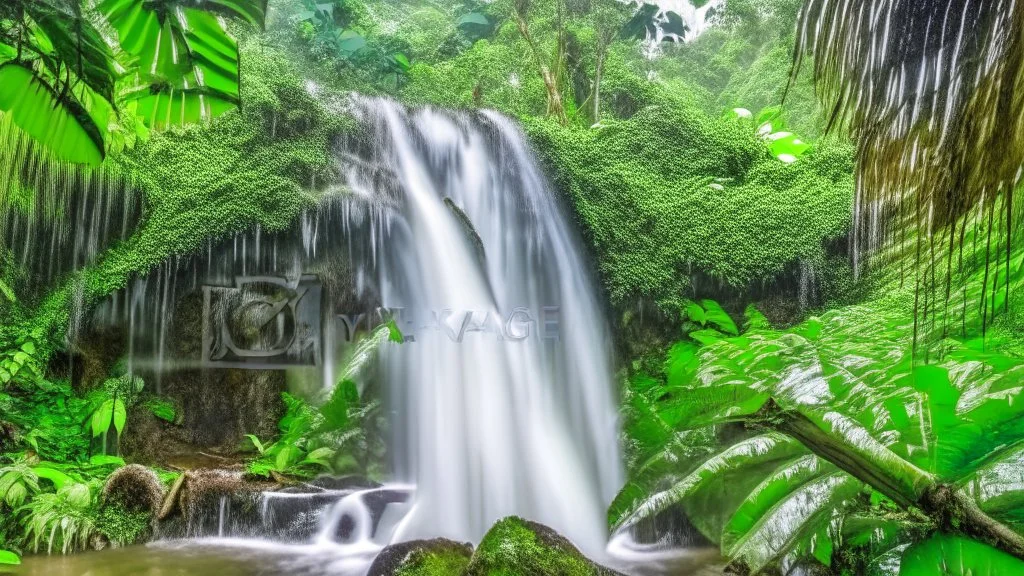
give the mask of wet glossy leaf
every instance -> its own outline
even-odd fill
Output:
[[[937,534],[926,541],[912,546],[904,552],[900,568],[900,576],[1004,576],[1012,574],[1024,574],[1024,562],[1004,552],[977,541],[959,536]]]
[[[69,94],[61,96],[48,84],[39,78],[29,68],[13,62],[0,65],[0,110],[9,113],[15,124],[52,152],[55,157],[75,163],[98,165],[103,161],[105,155],[104,142],[101,130],[83,106]]]

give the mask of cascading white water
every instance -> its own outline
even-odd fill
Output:
[[[373,142],[360,142],[358,152],[344,151],[351,161],[347,184],[358,194],[370,198],[386,197],[396,208],[385,224],[380,224],[372,261],[364,262],[358,273],[372,279],[384,308],[402,309],[399,326],[413,341],[381,351],[382,373],[388,385],[398,475],[416,485],[415,505],[398,528],[396,540],[438,536],[476,543],[496,520],[514,514],[552,526],[590,555],[601,556],[607,539],[605,510],[620,485],[621,471],[607,332],[602,314],[572,231],[516,126],[500,115],[423,109],[408,111],[390,100],[358,97],[353,104]]]

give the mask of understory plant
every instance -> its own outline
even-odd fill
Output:
[[[929,365],[913,350],[913,316],[903,311],[899,302],[884,301],[832,311],[787,330],[772,330],[756,310],[747,309],[747,330],[741,334],[731,321],[717,320],[717,305],[692,305],[689,336],[667,351],[663,377],[634,376],[629,394],[634,441],[641,454],[631,479],[610,509],[612,526],[627,527],[680,505],[703,534],[721,547],[735,571],[756,574],[780,566],[786,574],[796,566],[823,565],[840,574],[936,574],[942,565],[945,574],[1006,574],[1024,571],[1024,539],[1019,535],[1024,488],[1019,471],[1024,464],[1023,359],[979,349],[975,340],[943,339]]]

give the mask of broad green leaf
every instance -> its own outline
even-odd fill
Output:
[[[138,114],[149,128],[156,130],[165,130],[171,127],[178,127],[211,120],[237,107],[237,99],[232,96],[219,93],[203,87],[193,88],[176,88],[169,85],[159,85],[152,87],[143,87],[130,93],[127,97],[136,101]]]
[[[59,159],[96,166],[102,162],[105,155],[104,140],[100,129],[83,106],[69,94],[62,96],[25,66],[14,62],[8,62],[0,66],[0,111],[9,113],[15,124],[48,149]]]
[[[359,33],[352,30],[346,30],[337,38],[337,46],[340,52],[345,55],[351,55],[363,48],[366,44],[365,38]]]
[[[105,467],[109,466],[118,467],[124,466],[125,462],[123,458],[117,456],[102,454],[96,454],[91,457],[89,461],[90,465],[100,467]]]
[[[63,472],[54,468],[44,465],[40,465],[33,468],[33,470],[39,478],[50,480],[58,491],[59,490],[68,484],[73,482],[72,478]]]
[[[114,408],[114,403],[112,399],[108,399],[101,404],[92,415],[91,420],[92,437],[97,437],[103,434],[109,429],[112,424]]]
[[[734,336],[739,334],[737,327],[732,319],[716,301],[708,299],[701,300],[701,304],[705,310],[707,322],[715,326],[724,333]]]
[[[21,565],[21,560],[19,556],[13,552],[5,550],[0,550],[0,565]]]
[[[63,486],[57,493],[64,497],[66,502],[75,508],[84,509],[90,506],[92,502],[92,496],[88,485],[81,483],[73,483]]]
[[[293,450],[291,447],[285,446],[280,449],[275,458],[275,465],[278,471],[286,470],[292,459]]]
[[[14,59],[17,55],[17,51],[16,47],[0,42],[0,63],[10,60]]]
[[[665,364],[665,375],[669,386],[681,386],[689,383],[700,363],[697,357],[698,347],[693,342],[681,341],[673,345],[667,353]]]
[[[900,576],[1007,576],[1013,574],[1024,574],[1024,561],[983,543],[960,536],[937,534],[926,541],[913,545],[904,552],[900,568]]]
[[[196,0],[187,4],[198,8],[232,18],[236,18],[258,27],[264,27],[268,2],[267,0]]]
[[[126,405],[119,399],[115,399],[113,406],[113,424],[118,435],[120,436],[125,426],[127,417]]]
[[[79,78],[87,84],[90,88],[109,102],[113,102],[114,83],[118,76],[117,65],[112,52],[100,33],[82,13],[80,3],[58,3],[39,1],[25,3],[26,12],[46,35],[65,66],[70,67]]]
[[[734,550],[769,510],[809,481],[822,476],[824,470],[830,472],[835,468],[821,462],[815,455],[806,455],[786,462],[781,465],[758,485],[751,492],[733,514],[723,531],[721,541],[722,553],[728,556],[734,555]]]
[[[698,467],[668,489],[653,495],[634,509],[630,514],[620,521],[620,526],[632,525],[643,518],[652,516],[661,512],[696,492],[727,469],[733,469],[799,454],[803,449],[796,441],[776,433],[770,433],[740,441],[703,462]]]
[[[686,315],[690,320],[699,324],[704,327],[707,322],[707,317],[704,309],[696,302],[688,301],[685,307],[685,311]]]
[[[744,329],[745,331],[754,330],[766,330],[771,329],[771,325],[767,318],[752,304],[750,304],[745,308],[744,316],[746,320]]]
[[[776,502],[757,519],[756,523],[740,535],[728,552],[730,556],[743,559],[753,573],[757,573],[774,562],[791,553],[795,547],[807,547],[811,553],[816,555],[826,550],[831,553],[832,544],[827,532],[828,524],[849,499],[859,492],[861,484],[841,471],[815,478],[795,488]]]
[[[716,330],[710,329],[706,329],[702,330],[697,330],[689,333],[689,337],[694,340],[705,346],[707,346],[724,340],[726,336],[722,333]]]
[[[11,485],[4,496],[4,500],[9,508],[19,508],[23,503],[28,495],[28,491],[26,487],[23,483],[18,482]]]

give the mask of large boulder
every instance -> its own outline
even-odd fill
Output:
[[[441,538],[427,540],[417,540],[393,544],[384,548],[374,561],[369,570],[367,576],[460,576],[469,564],[473,551],[472,544],[461,543]]]
[[[505,576],[511,574],[519,576],[623,576],[618,572],[602,566],[585,557],[572,543],[549,527],[517,517],[508,517],[496,523],[483,538],[465,572],[465,576]]]

